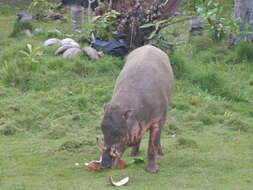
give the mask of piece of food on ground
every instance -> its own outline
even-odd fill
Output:
[[[121,180],[117,182],[113,181],[113,180],[112,176],[109,176],[108,179],[108,183],[114,186],[119,186],[117,187],[122,186],[128,183],[129,181],[129,177],[124,178]]]

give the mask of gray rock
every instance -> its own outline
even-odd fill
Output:
[[[51,39],[46,40],[43,45],[45,46],[49,46],[53,45],[60,44],[61,41],[59,39],[55,38],[51,38]]]
[[[63,54],[64,59],[72,58],[73,57],[77,56],[81,53],[81,49],[79,48],[69,48],[71,49],[67,49]]]
[[[32,20],[32,15],[30,13],[24,12],[20,12],[22,13],[18,13],[17,16],[17,21],[20,22],[31,22]]]
[[[64,45],[73,45],[71,46],[76,47],[80,48],[80,45],[76,42],[71,42]]]
[[[200,33],[203,29],[203,24],[200,18],[196,18],[191,20],[189,26],[190,24],[189,28],[189,32],[192,34],[196,34]]]
[[[70,38],[66,38],[62,40],[61,41],[62,46],[63,45],[68,44],[71,42],[75,42],[76,41]]]
[[[69,39],[68,38],[61,41],[62,46],[66,45],[70,45],[74,47],[80,48],[80,46],[77,42],[73,41],[75,40]]]
[[[74,46],[70,45],[64,45],[60,47],[55,51],[55,55],[58,55],[64,53],[67,49],[74,48],[76,48]]]
[[[99,54],[96,49],[93,48],[89,46],[88,46],[86,47],[85,47],[82,49],[84,53],[90,57],[92,59],[97,59],[95,60],[99,59]]]

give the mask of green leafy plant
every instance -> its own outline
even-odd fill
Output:
[[[24,61],[28,64],[31,69],[34,69],[38,66],[36,66],[39,62],[39,60],[37,58],[38,55],[42,53],[41,51],[41,47],[32,48],[34,47],[30,44],[27,44],[26,47],[27,47],[26,51],[20,50],[19,53],[24,56]]]
[[[197,13],[204,23],[206,23],[209,28],[211,35],[214,40],[220,40],[227,34],[236,34],[239,32],[239,28],[238,23],[237,25],[238,20],[232,20],[225,17],[224,16],[224,11],[223,7],[220,3],[213,0],[208,0],[210,1],[204,1],[203,4],[196,6]]]
[[[14,24],[12,34],[11,32],[10,37],[19,37],[17,36],[21,35],[22,31],[27,30],[33,31],[33,25],[29,22],[15,22]]]
[[[116,25],[117,19],[120,15],[120,13],[114,10],[111,11],[101,16],[97,16],[93,18],[90,25],[86,30],[88,29],[88,31],[93,32],[95,36],[104,40],[108,40],[112,39],[113,36],[112,31],[115,31],[116,29]]]
[[[0,77],[5,83],[12,86],[16,86],[21,83],[21,82],[25,80],[24,71],[23,73],[21,68],[20,68],[18,63],[14,62],[10,62],[4,61],[4,62],[0,71],[1,76]]]
[[[60,3],[55,2],[51,0],[32,0],[32,1],[28,9],[35,15],[38,20],[39,18],[39,20],[43,18],[47,13],[56,9],[60,6]]]
[[[251,42],[245,41],[240,41],[235,50],[236,52],[236,57],[238,61],[238,62],[245,61],[253,61],[253,44]]]
[[[171,20],[169,19],[170,20],[165,20],[159,21],[155,23],[148,23],[141,26],[139,27],[142,29],[148,28],[152,28],[154,29],[151,33],[148,38],[150,40],[154,38],[158,33],[162,25],[163,25],[169,22]]]

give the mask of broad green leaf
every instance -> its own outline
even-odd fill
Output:
[[[150,40],[155,37],[156,33],[156,30],[152,32],[148,38]]]
[[[157,24],[151,23],[147,23],[149,24],[145,24],[141,26],[139,27],[141,28],[149,28],[155,26]]]

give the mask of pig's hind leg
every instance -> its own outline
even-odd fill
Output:
[[[139,151],[141,140],[142,139],[139,140],[133,145],[132,150],[130,154],[131,157],[135,157],[139,155]]]
[[[154,123],[150,128],[149,144],[148,151],[148,164],[147,171],[151,173],[156,173],[158,171],[157,162],[157,156],[160,143],[160,138],[161,122],[156,122],[158,123]]]
[[[166,117],[164,117],[160,122],[159,133],[159,137],[160,135],[159,140],[158,151],[158,155],[162,156],[163,154],[164,156],[163,150],[162,152],[161,140],[160,136],[161,137],[162,126],[163,127],[166,121]]]
[[[160,137],[159,140],[158,151],[158,155],[163,156],[164,154],[162,150],[161,142],[160,141]],[[161,137],[161,128],[159,132],[160,134]]]

